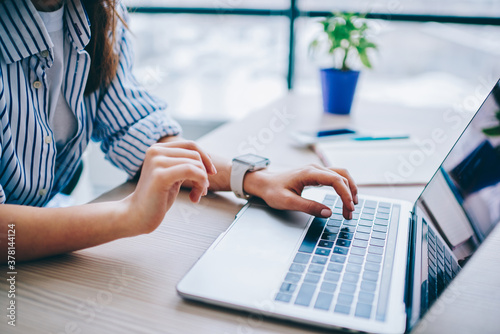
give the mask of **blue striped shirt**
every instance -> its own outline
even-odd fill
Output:
[[[175,135],[180,132],[180,126],[165,113],[166,105],[142,89],[131,73],[133,56],[130,40],[130,34],[119,21],[117,28],[117,42],[116,49],[120,56],[117,74],[109,86],[88,95],[84,94],[91,58],[84,49],[90,39],[90,24],[81,0],[66,0],[64,26],[66,37],[64,54],[65,69],[62,92],[78,122],[77,134],[58,152],[48,118],[48,98],[46,70],[53,62],[53,45],[42,21],[30,0],[6,0],[0,4],[0,203],[43,206],[69,182],[90,139],[102,142],[101,147],[109,160],[132,176],[136,174],[142,164],[147,148],[164,136]],[[124,6],[120,5],[118,9],[124,19],[128,17]]]

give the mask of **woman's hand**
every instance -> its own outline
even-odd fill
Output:
[[[330,217],[332,213],[330,208],[323,204],[300,197],[305,186],[319,186],[321,185],[332,186],[343,201],[343,216],[347,219],[351,219],[354,206],[358,201],[356,184],[349,174],[347,170],[338,168],[328,168],[316,165],[311,165],[306,167],[288,172],[277,174],[273,174],[263,171],[248,173],[245,177],[244,188],[247,193],[260,197],[270,206],[276,209],[289,210],[299,210],[318,217]]]
[[[185,181],[191,185],[190,200],[197,204],[202,196],[206,195],[209,187],[208,175],[213,175],[217,173],[210,157],[194,142],[184,140],[165,143],[158,143],[151,146],[146,153],[139,181],[134,192],[123,201],[131,230],[131,235],[152,232],[161,222],[177,196],[181,186]]]

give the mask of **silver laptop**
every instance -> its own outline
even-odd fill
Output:
[[[403,333],[413,327],[458,273],[500,219],[500,85],[499,81],[440,166],[415,203],[383,198],[361,196],[352,220],[342,218],[342,204],[338,196],[329,188],[308,188],[302,196],[323,202],[334,210],[329,219],[316,218],[299,212],[273,210],[257,200],[248,202],[237,215],[232,225],[212,245],[178,284],[178,293],[185,298],[309,324],[330,328],[382,333]]]

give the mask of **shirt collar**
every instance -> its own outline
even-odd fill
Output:
[[[7,0],[0,3],[0,52],[3,56],[4,60],[7,64],[13,63],[52,48],[53,44],[37,11],[30,0],[24,0],[20,1],[12,0]],[[71,41],[76,49],[83,50],[90,40],[90,24],[85,10],[80,0],[67,0],[65,8],[65,27]]]

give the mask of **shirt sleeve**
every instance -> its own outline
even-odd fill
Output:
[[[145,151],[162,137],[177,135],[181,132],[180,125],[165,112],[166,104],[153,96],[143,89],[132,74],[133,58],[132,46],[130,42],[130,33],[121,23],[117,30],[117,36],[121,37],[117,43],[120,57],[117,73],[104,94],[98,92],[96,96],[100,96],[92,135],[92,139],[96,141],[102,141],[101,148],[107,159],[133,177],[139,171],[145,157]],[[119,11],[123,19],[128,20],[128,15],[124,6],[120,5]]]

